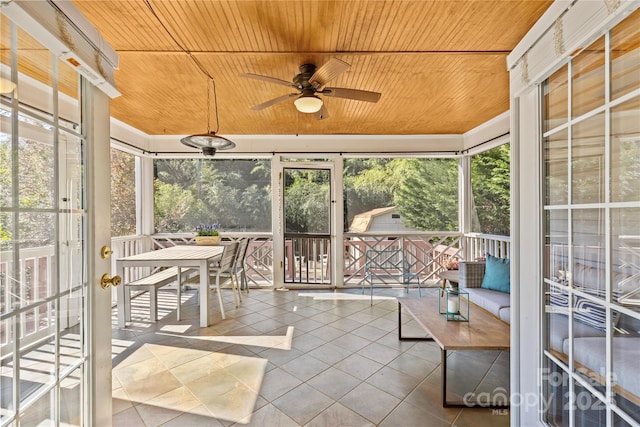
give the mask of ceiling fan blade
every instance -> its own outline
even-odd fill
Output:
[[[314,113],[314,117],[318,120],[322,120],[327,118],[329,117],[329,113],[325,105],[322,105],[321,109],[318,112]]]
[[[329,61],[316,70],[309,80],[309,81],[316,89],[325,85],[331,80],[351,67],[350,64],[336,58],[331,58]]]
[[[343,88],[326,88],[319,93],[321,93],[326,96],[330,96],[335,97],[356,100],[370,102],[375,103],[380,99],[381,95],[380,93],[355,89]]]
[[[262,110],[266,108],[281,102],[286,101],[286,100],[299,95],[298,93],[293,93],[285,95],[270,100],[258,105],[251,107],[251,110],[258,111]]]
[[[260,75],[249,73],[244,73],[239,75],[242,77],[249,78],[268,82],[286,86],[291,87],[298,88],[297,86],[290,82],[289,82],[279,79],[272,77]]]

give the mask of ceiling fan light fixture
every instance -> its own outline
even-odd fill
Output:
[[[311,94],[304,94],[304,93],[294,101],[295,106],[297,110],[303,113],[316,113],[321,109],[323,105],[323,101],[315,95]]]
[[[191,135],[181,139],[181,143],[187,146],[199,149],[201,149],[205,156],[213,156],[219,150],[225,150],[237,147],[235,143],[221,136],[215,134],[215,132],[210,132],[208,133]]]
[[[0,94],[11,94],[16,88],[16,84],[10,80],[4,78],[0,78]]]

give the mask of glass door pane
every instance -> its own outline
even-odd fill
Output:
[[[85,326],[87,311],[83,305],[86,300],[85,183],[85,142],[79,121],[80,116],[79,77],[34,39],[21,30],[11,31],[11,52],[3,60],[13,55],[21,72],[35,71],[28,76],[16,72],[17,89],[21,94],[40,93],[39,97],[22,97],[30,100],[30,106],[14,100],[3,102],[0,135],[1,184],[0,213],[0,368],[2,383],[0,406],[0,424],[16,426],[45,425],[86,425],[86,365],[88,361]],[[2,16],[2,24],[13,25]],[[65,81],[59,84],[61,74]]]
[[[284,277],[285,283],[318,284],[330,284],[329,263],[331,224],[331,169],[301,168],[284,168],[283,175],[284,199],[283,198],[285,248]]]

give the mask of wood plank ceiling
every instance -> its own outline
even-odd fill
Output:
[[[122,96],[112,101],[112,116],[149,134],[187,134],[207,131],[207,79],[176,43],[183,45],[216,80],[220,132],[224,134],[456,134],[463,133],[509,109],[509,94],[506,56],[550,5],[553,0],[457,1],[356,1],[350,0],[256,1],[150,0],[128,1],[76,1],[75,4],[119,53],[121,63],[115,79]],[[334,56],[352,66],[328,85],[381,92],[382,98],[376,104],[335,98],[322,97],[331,116],[323,121],[297,111],[291,99],[260,111],[252,111],[250,107],[291,92],[287,87],[240,77],[240,73],[255,73],[291,81],[301,64],[310,63],[320,66]],[[216,127],[212,110],[212,129]]]

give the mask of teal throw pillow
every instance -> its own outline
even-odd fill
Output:
[[[506,293],[510,293],[510,263],[509,259],[497,258],[487,254],[485,273],[481,286],[481,288],[498,291]]]

